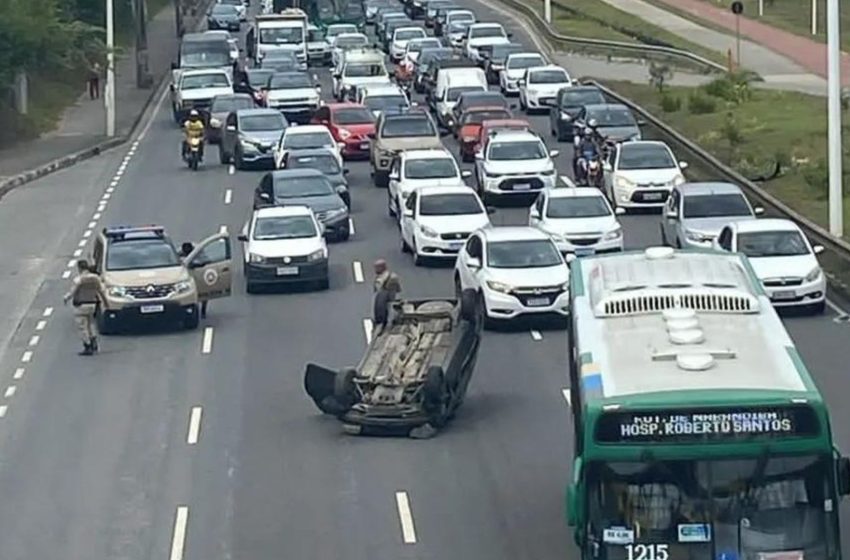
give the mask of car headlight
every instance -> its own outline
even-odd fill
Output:
[[[329,220],[337,218],[343,216],[347,213],[347,208],[343,207],[341,208],[333,209],[327,212],[326,219]]]
[[[613,230],[606,233],[603,238],[605,240],[614,240],[618,239],[622,237],[622,228],[617,228]]]
[[[246,150],[251,151],[256,151],[257,149],[257,145],[254,141],[247,139],[241,139],[240,141],[241,147]]]
[[[686,238],[692,241],[701,243],[706,242],[713,240],[713,236],[699,232],[695,231],[686,230],[684,233]]]
[[[551,176],[555,175],[556,171],[554,168],[550,168],[552,169],[549,169],[542,171],[541,175],[546,176]]]
[[[629,189],[633,188],[637,185],[632,181],[625,177],[617,177],[616,182],[616,186],[620,188]]]
[[[127,297],[127,292],[125,286],[109,286],[107,290],[108,295],[112,297]]]
[[[251,263],[258,264],[265,262],[265,257],[254,253],[249,253],[249,260]]]
[[[485,176],[489,178],[497,178],[502,176],[505,174],[499,173],[495,173],[488,171],[485,167],[484,172]]]
[[[345,129],[338,129],[338,134],[341,140],[343,140],[347,139],[351,136],[351,132]]]
[[[321,260],[327,258],[327,248],[322,248],[308,255],[307,260],[310,262]]]
[[[476,141],[478,137],[474,136],[464,136],[463,138],[462,136],[462,141],[466,143],[471,143]]]
[[[174,288],[176,292],[180,294],[188,292],[192,290],[192,283],[187,280],[183,280],[185,281],[180,281],[174,284]]]
[[[438,237],[439,235],[435,230],[429,227],[424,225],[420,225],[420,230],[424,236],[434,238]]]
[[[677,175],[673,180],[673,184],[674,186],[678,186],[686,182],[685,178],[681,175]]]
[[[567,121],[571,121],[572,119],[571,115],[563,111],[561,111],[560,116],[561,120]]]
[[[512,292],[513,287],[507,284],[500,282],[492,280],[487,280],[486,284],[491,290],[502,293],[508,294]]]
[[[821,277],[822,273],[822,269],[818,266],[817,266],[805,276],[805,282],[813,282],[817,280]]]

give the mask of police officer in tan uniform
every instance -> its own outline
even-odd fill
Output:
[[[83,343],[83,349],[79,354],[88,356],[98,351],[98,345],[94,321],[95,312],[98,301],[103,298],[103,287],[100,277],[92,272],[87,261],[80,259],[77,263],[78,272],[69,291],[63,298],[66,305],[70,300],[74,308],[74,315],[78,330]]]
[[[392,301],[396,299],[401,290],[401,284],[398,275],[390,271],[384,259],[380,259],[374,262],[374,268],[375,278],[373,288],[375,294],[373,302],[373,310],[375,334],[380,333],[387,323],[389,318],[389,308]]]

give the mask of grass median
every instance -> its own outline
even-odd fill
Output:
[[[828,225],[828,170],[826,158],[827,136],[826,104],[824,98],[797,93],[757,89],[751,88],[744,80],[733,78],[719,79],[698,88],[664,86],[661,90],[653,85],[614,81],[602,81],[605,85],[641,106],[679,132],[749,178],[769,178],[760,184],[769,192],[814,221],[824,226]],[[695,180],[713,178],[696,166],[692,171]],[[846,182],[850,169],[850,160],[845,149],[844,169]],[[844,201],[845,215],[850,211],[850,201],[846,195]],[[778,163],[782,172],[771,178]]]

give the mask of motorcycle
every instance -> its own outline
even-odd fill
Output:
[[[593,186],[602,190],[604,184],[603,179],[602,167],[600,159],[598,155],[595,155],[586,161],[585,183],[589,186]]]
[[[184,156],[184,160],[192,171],[197,171],[201,159],[201,152],[200,154],[202,138],[198,137],[192,137],[187,140],[187,147]]]

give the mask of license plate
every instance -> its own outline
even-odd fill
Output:
[[[665,194],[661,193],[647,193],[643,196],[644,200],[651,201],[656,201],[663,200]]]
[[[593,255],[595,252],[595,250],[591,248],[576,248],[575,251],[575,255],[578,257]]]
[[[463,247],[463,243],[450,243],[449,245],[449,249],[454,250],[459,250]]]
[[[798,296],[794,290],[780,290],[772,293],[772,299],[781,300],[787,300],[794,299]]]
[[[164,305],[144,305],[140,307],[140,313],[145,314],[160,313],[164,311]]]
[[[546,306],[550,304],[549,298],[542,297],[544,298],[529,298],[527,301],[527,305],[531,307]]]
[[[530,190],[531,186],[529,183],[518,183],[513,185],[513,190],[522,191]]]
[[[370,148],[370,144],[368,143],[361,143],[360,145],[360,149],[364,150],[368,150]]]
[[[277,276],[287,276],[298,275],[299,271],[298,267],[277,267],[276,272]]]

